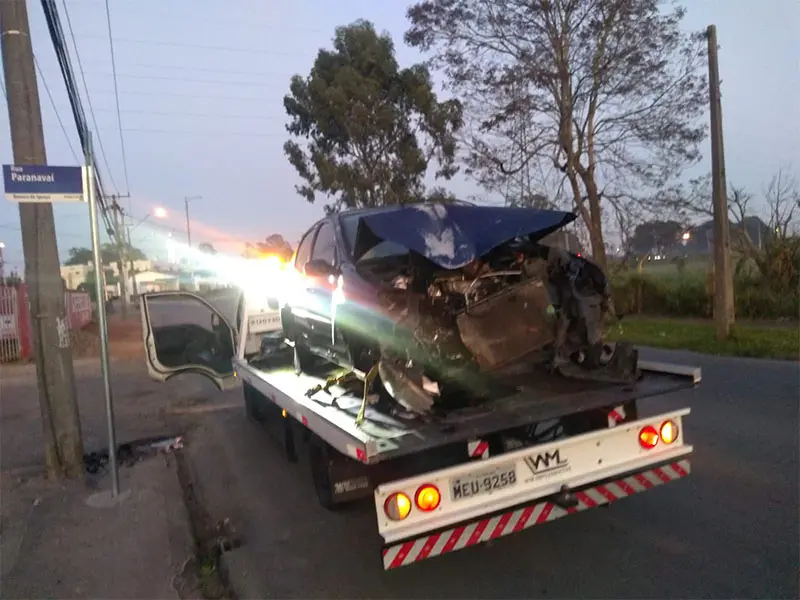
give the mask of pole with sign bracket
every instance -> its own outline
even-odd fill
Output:
[[[101,254],[98,219],[95,189],[93,155],[91,133],[87,131],[87,145],[84,172],[84,190],[85,200],[89,206],[93,260],[95,267],[95,284],[100,341],[101,368],[104,388],[108,435],[109,466],[111,470],[112,482],[112,496],[116,497],[120,494],[113,398],[110,379],[110,366],[108,345],[108,331],[105,296],[105,277]]]

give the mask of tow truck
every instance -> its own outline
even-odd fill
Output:
[[[297,463],[300,451],[308,452],[314,490],[322,506],[332,510],[368,497],[373,501],[383,569],[395,569],[512,534],[583,511],[607,505],[689,476],[693,447],[686,441],[684,422],[691,409],[682,406],[663,413],[648,412],[648,400],[697,386],[702,381],[700,368],[640,360],[641,378],[633,384],[602,383],[541,374],[515,383],[516,393],[483,405],[456,410],[429,422],[398,419],[370,404],[363,413],[362,390],[338,381],[324,363],[312,376],[294,368],[292,348],[282,339],[278,309],[230,288],[231,298],[211,300],[189,292],[160,292],[144,294],[140,301],[147,364],[151,378],[162,381],[183,373],[198,373],[210,378],[221,391],[242,385],[246,416],[278,437],[289,462]],[[253,336],[260,338],[257,351]]]

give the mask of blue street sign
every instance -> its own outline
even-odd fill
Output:
[[[3,175],[6,199],[11,202],[37,202],[41,203],[56,202],[79,202],[84,200],[83,179],[83,167],[77,166],[12,165],[3,165]]]

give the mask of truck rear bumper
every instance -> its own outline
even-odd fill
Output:
[[[667,462],[625,475],[612,478],[569,491],[574,501],[564,504],[563,497],[538,498],[531,503],[488,516],[467,521],[411,539],[386,545],[382,550],[384,570],[395,569],[522,531],[529,528],[586,510],[609,504],[630,496],[685,477],[691,472],[691,462],[688,455],[680,460]]]

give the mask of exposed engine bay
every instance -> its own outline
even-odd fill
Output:
[[[636,350],[624,344],[616,350],[603,342],[604,323],[611,310],[610,288],[604,273],[594,263],[562,249],[543,245],[526,238],[515,238],[456,270],[446,270],[414,251],[404,255],[366,261],[359,266],[359,272],[378,286],[380,302],[395,330],[382,337],[378,370],[383,386],[396,402],[413,413],[423,415],[490,398],[492,376],[540,370],[555,371],[564,376],[613,381],[631,381],[637,377]]]

